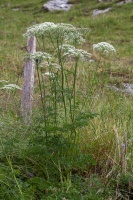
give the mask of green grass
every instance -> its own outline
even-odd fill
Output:
[[[133,195],[133,146],[132,141],[133,119],[132,96],[126,93],[117,92],[108,87],[108,85],[116,85],[122,89],[122,83],[133,83],[133,41],[132,37],[133,23],[133,2],[122,6],[118,6],[114,3],[99,3],[95,0],[71,0],[73,6],[70,11],[66,12],[59,11],[50,13],[43,10],[42,6],[45,1],[31,0],[20,1],[14,0],[6,0],[0,3],[0,80],[5,80],[18,85],[22,87],[26,40],[23,35],[28,27],[36,23],[51,22],[58,23],[62,22],[71,24],[78,27],[86,27],[92,29],[86,38],[86,42],[81,48],[86,49],[88,52],[93,53],[92,45],[99,42],[104,41],[108,42],[114,46],[118,53],[110,60],[103,60],[97,68],[97,62],[91,63],[79,63],[77,90],[81,92],[81,98],[77,99],[81,102],[81,111],[84,107],[92,113],[96,113],[95,117],[88,120],[88,125],[81,128],[77,128],[78,138],[76,145],[67,136],[71,131],[62,131],[55,136],[51,130],[47,143],[44,136],[44,127],[40,114],[40,104],[38,94],[37,80],[36,79],[33,115],[33,124],[30,126],[25,126],[20,115],[20,111],[21,91],[10,91],[0,90],[0,135],[1,139],[0,152],[0,199],[22,200],[53,200],[63,200],[67,199],[74,200],[97,200],[132,199]],[[100,15],[96,17],[92,17],[92,13],[93,9],[103,9],[111,6],[113,10],[104,15]],[[126,157],[122,161],[122,145],[124,141],[125,133],[127,134],[127,148]],[[97,60],[98,56],[93,54],[93,59]],[[12,8],[19,8],[19,11],[13,11]],[[121,168],[123,163],[126,169]]]

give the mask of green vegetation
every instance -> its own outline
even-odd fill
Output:
[[[23,36],[27,28],[35,24],[47,22],[72,24],[74,27],[92,29],[85,36],[86,42],[82,44],[76,45],[76,48],[83,49],[91,54],[91,63],[88,59],[83,62],[77,58],[70,60],[62,60],[61,53],[57,45],[58,51],[54,60],[61,66],[61,70],[54,71],[49,64],[46,69],[39,68],[40,61],[35,58],[39,76],[35,75],[35,84],[33,114],[32,124],[26,126],[23,122],[20,113],[21,90],[0,89],[0,186],[0,200],[44,200],[112,200],[129,200],[133,198],[133,138],[132,134],[133,126],[132,94],[123,92],[123,83],[133,84],[133,45],[132,34],[133,26],[132,22],[133,18],[133,3],[122,5],[116,5],[115,1],[111,3],[97,3],[97,0],[70,0],[73,5],[70,11],[66,12],[59,11],[50,13],[43,10],[42,5],[46,0],[42,1],[34,0],[6,0],[0,3],[0,65],[1,69],[0,78],[0,88],[7,84],[15,84],[22,88],[24,63],[25,63],[24,57],[26,52],[26,40]],[[101,42],[107,42],[113,45],[116,50],[116,54],[106,55],[100,54],[93,50],[93,45]],[[105,15],[100,15],[96,17],[92,17],[92,13],[94,9],[103,9],[112,6],[112,10]],[[54,54],[55,50],[50,42],[50,39],[47,39],[46,47],[47,53]],[[44,82],[42,74],[47,73],[47,69],[49,73],[58,75],[55,80],[55,76],[48,76]],[[38,45],[36,50],[40,51],[43,45]],[[38,85],[38,77],[41,79]],[[113,91],[113,87],[119,89]],[[45,92],[45,102],[43,97]]]

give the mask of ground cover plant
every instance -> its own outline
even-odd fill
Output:
[[[132,84],[132,49],[133,45],[132,36],[132,14],[133,3],[126,4],[123,6],[117,6],[115,2],[109,3],[98,3],[94,0],[74,1],[70,1],[74,4],[71,10],[67,12],[56,12],[50,13],[43,10],[41,5],[46,1],[40,2],[37,0],[16,1],[16,0],[0,2],[0,65],[1,69],[0,82],[0,136],[1,140],[0,147],[0,199],[51,199],[72,199],[90,199],[94,200],[98,199],[132,199],[133,195],[133,151],[132,138],[133,123],[132,94],[125,91],[124,84]],[[43,37],[36,32],[38,38],[37,53],[33,55],[26,55],[26,56],[34,59],[36,63],[33,115],[32,124],[28,126],[23,123],[20,113],[21,87],[22,89],[24,58],[26,53],[26,39],[22,36],[34,33],[28,27],[37,29],[44,22],[45,28],[47,37],[46,41],[42,42]],[[96,8],[106,8],[112,6],[112,11],[103,16],[92,17],[92,11]],[[68,37],[70,33],[74,33],[74,37]],[[76,43],[81,40],[81,44]],[[59,30],[64,31],[63,34]]]

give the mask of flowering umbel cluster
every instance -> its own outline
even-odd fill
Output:
[[[35,61],[40,63],[42,60],[50,60],[52,57],[49,53],[38,51],[32,54],[28,54],[27,53],[26,58],[34,59]]]
[[[5,85],[1,88],[0,89],[5,89],[12,90],[17,89],[21,90],[21,89],[18,85],[14,84],[7,84],[9,85]]]
[[[116,51],[114,47],[110,44],[106,42],[101,42],[93,45],[93,50],[103,54],[107,55],[111,53],[115,53]]]
[[[59,46],[59,50],[60,49],[62,53],[62,57],[63,59],[67,58],[72,57],[76,59],[81,59],[83,61],[91,57],[91,54],[86,51],[82,49],[77,49],[73,46],[65,44],[61,46]],[[52,59],[52,56],[49,54],[45,52],[37,51],[39,52],[36,52],[32,54],[29,54],[25,57],[32,59],[34,59],[37,63],[41,63],[42,60],[46,60],[48,61]],[[50,62],[49,61],[49,65],[50,67],[54,66],[55,68],[59,68],[61,67],[57,64]]]
[[[86,51],[81,49],[77,49],[73,46],[69,45],[63,45],[59,48],[61,49],[63,53],[63,57],[69,57],[80,58],[82,60],[86,60],[86,59],[91,57],[91,54]]]
[[[78,43],[80,44],[86,41],[84,40],[83,35],[83,34],[89,32],[89,29],[83,29],[77,28],[70,24],[58,23],[57,24],[50,22],[46,22],[44,23],[43,23],[31,26],[32,27],[29,27],[24,35],[24,37],[34,36],[39,37],[37,36],[49,37],[53,40],[58,40],[68,42]]]

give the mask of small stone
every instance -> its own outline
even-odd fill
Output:
[[[14,8],[11,10],[15,11],[19,11],[19,8]]]
[[[126,93],[125,94],[133,95],[133,84],[127,83],[122,83],[122,85],[121,83],[122,87],[119,87],[115,85],[108,85],[107,87],[117,92],[124,93],[122,94]]]
[[[126,4],[132,2],[133,2],[133,0],[125,0],[118,2],[117,5],[121,5]]]
[[[33,178],[35,175],[32,173],[28,172],[27,175],[29,178]]]
[[[111,8],[106,8],[108,9],[101,10],[97,9],[93,10],[93,16],[97,16],[97,15],[106,13],[110,11],[111,10],[113,9]]]
[[[98,2],[112,2],[114,0],[98,0]]]

